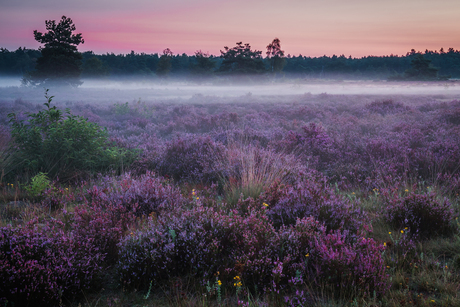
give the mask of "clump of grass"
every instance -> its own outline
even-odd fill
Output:
[[[290,175],[298,168],[296,159],[292,156],[277,152],[269,149],[265,149],[255,145],[244,142],[234,142],[229,145],[228,150],[225,155],[221,156],[219,163],[221,165],[227,165],[231,166],[229,173],[223,179],[224,182],[223,187],[225,192],[226,200],[229,204],[236,204],[242,196],[244,200],[249,197],[255,199],[268,187],[272,185],[275,181],[282,183],[289,179]]]

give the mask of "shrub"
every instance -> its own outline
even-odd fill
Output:
[[[31,183],[25,188],[30,195],[35,198],[39,196],[47,189],[51,187],[51,183],[45,173],[40,172],[32,178]]]
[[[264,275],[268,270],[258,270],[256,265],[249,264],[263,260],[270,264],[272,257],[266,257],[267,253],[271,254],[276,253],[277,249],[266,249],[276,236],[274,230],[265,218],[259,217],[254,213],[244,218],[236,214],[226,215],[218,213],[214,209],[198,206],[179,215],[169,214],[160,217],[158,221],[151,219],[151,223],[146,230],[140,231],[124,238],[120,244],[120,257],[118,269],[121,278],[129,288],[139,288],[148,286],[152,280],[156,286],[171,278],[188,274],[200,278],[210,278],[217,272],[221,272],[221,280],[232,281],[235,266],[237,262],[245,261],[245,274],[253,276],[255,282],[263,285],[265,281]]]
[[[40,172],[46,173],[52,178],[58,177],[66,180],[83,172],[107,171],[110,166],[116,169],[124,163],[128,164],[133,158],[134,154],[125,150],[109,146],[107,139],[107,132],[94,123],[89,122],[82,117],[73,115],[67,110],[67,117],[65,119],[62,111],[51,105],[53,96],[48,97],[47,90],[45,96],[49,101],[45,103],[46,109],[37,113],[27,113],[27,120],[19,120],[15,113],[8,114],[12,128],[11,134],[14,144],[17,163],[16,173],[27,172],[34,175]]]
[[[166,144],[166,149],[163,157],[159,164],[160,174],[171,176],[177,181],[185,181],[189,180],[194,181],[218,181],[219,177],[215,170],[215,163],[216,157],[224,151],[224,147],[219,143],[212,141],[210,137],[195,137],[179,138],[171,141]]]
[[[127,172],[119,177],[104,177],[101,183],[88,191],[88,202],[93,207],[98,207],[107,208],[113,206],[119,206],[139,217],[143,215],[148,215],[153,212],[159,214],[160,208],[171,210],[179,210],[184,204],[185,200],[180,191],[163,179],[156,177],[154,173],[147,171],[147,173],[136,178]]]
[[[406,196],[400,197],[396,197],[392,200],[388,207],[384,209],[384,217],[390,224],[399,229],[409,228],[412,233],[416,233],[425,238],[437,235],[446,235],[452,233],[453,229],[451,223],[453,216],[453,210],[448,199],[438,200],[434,192],[423,194],[418,194],[411,192]]]
[[[57,306],[61,304],[63,298],[70,298],[95,285],[95,279],[101,268],[101,264],[105,255],[98,251],[98,247],[90,240],[78,240],[62,230],[63,225],[59,223],[53,224],[37,224],[33,223],[24,228],[0,227],[0,300],[6,300],[16,306]]]
[[[388,114],[391,114],[403,112],[409,110],[410,108],[399,102],[394,102],[393,100],[389,99],[390,100],[375,101],[369,104],[365,104],[365,109],[369,110],[370,112],[382,114],[380,115],[384,116]]]
[[[348,230],[354,235],[364,227],[365,213],[355,204],[341,196],[336,194],[330,187],[325,177],[319,173],[311,170],[309,173],[300,173],[296,183],[292,185],[285,185],[277,182],[265,191],[260,197],[261,201],[268,205],[267,215],[276,227],[295,224],[297,219],[312,216],[317,220],[325,224],[327,231],[340,229],[344,230]]]

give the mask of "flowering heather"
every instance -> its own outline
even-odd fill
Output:
[[[88,199],[85,201],[92,207],[110,208],[119,207],[127,211],[131,212],[137,216],[148,215],[153,212],[158,213],[160,207],[172,209],[183,205],[184,199],[178,190],[164,180],[157,177],[154,173],[147,171],[146,174],[136,177],[126,173],[119,177],[105,177],[100,184],[92,187],[88,192]]]
[[[38,306],[50,306],[59,305],[63,298],[70,299],[93,286],[105,256],[91,239],[87,238],[75,237],[70,233],[63,232],[63,224],[39,224],[32,223],[25,227],[13,228],[9,226],[0,228],[0,300],[7,300],[17,306],[33,305]]]
[[[423,237],[431,237],[437,235],[444,235],[452,233],[453,229],[451,223],[453,219],[453,210],[450,203],[447,199],[438,199],[434,192],[431,193],[417,194],[413,192],[407,193],[407,195],[394,198],[389,205],[384,210],[385,219],[395,227],[402,229],[409,228],[412,233],[417,233]]]
[[[326,178],[319,173],[313,171],[308,173],[300,173],[296,183],[292,185],[286,185],[275,183],[260,196],[261,200],[268,204],[268,208],[267,215],[276,227],[294,224],[298,218],[302,218],[308,216],[312,216],[319,221],[325,224],[328,231],[340,229],[345,230],[349,230],[352,234],[356,234],[362,227],[365,216],[364,212],[354,203],[340,195],[336,195],[334,191],[330,186]]]

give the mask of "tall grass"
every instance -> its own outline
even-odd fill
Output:
[[[246,198],[250,197],[255,199],[262,193],[264,189],[270,186],[276,181],[283,183],[289,180],[292,174],[300,167],[296,158],[292,155],[288,155],[269,149],[262,148],[245,140],[229,142],[228,149],[223,155],[220,155],[218,163],[220,169],[225,169],[229,170],[227,174],[222,174],[223,188],[225,193],[226,199],[229,204],[236,204],[241,197]]]

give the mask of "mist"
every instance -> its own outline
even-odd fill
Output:
[[[377,81],[336,81],[295,78],[261,82],[254,82],[250,80],[227,80],[215,79],[199,84],[195,82],[176,79],[161,80],[135,79],[131,78],[114,80],[94,79],[82,79],[83,83],[79,88],[63,87],[50,87],[49,95],[54,95],[57,102],[82,102],[94,104],[109,104],[141,100],[147,102],[156,102],[164,100],[172,100],[185,103],[193,98],[194,103],[199,101],[200,97],[221,98],[256,97],[260,98],[292,96],[308,94],[315,95],[323,94],[334,95],[360,95],[377,96],[383,99],[397,95],[410,96],[420,95],[449,100],[460,99],[460,81],[456,80],[437,82],[399,82]],[[35,88],[21,86],[20,78],[2,77],[0,81],[0,103],[20,99],[33,103],[45,103],[44,88],[39,87]]]

